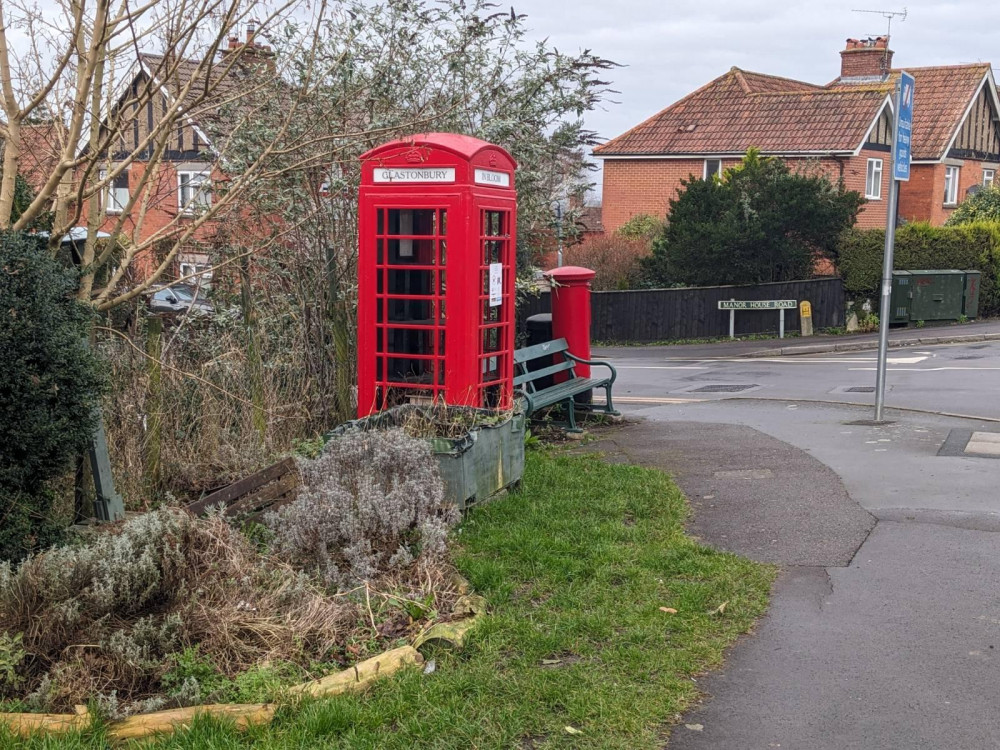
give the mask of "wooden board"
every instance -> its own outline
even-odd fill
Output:
[[[294,458],[289,457],[277,463],[236,482],[188,505],[187,510],[194,515],[201,515],[210,507],[224,505],[226,516],[250,515],[255,518],[266,510],[293,500],[300,480]]]

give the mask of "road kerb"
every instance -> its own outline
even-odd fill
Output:
[[[838,352],[851,352],[877,350],[878,346],[877,341],[865,341],[863,342],[846,342],[826,344],[804,345],[772,349],[758,350],[737,356],[743,358],[753,358],[815,354]],[[897,339],[891,339],[888,343],[889,348],[896,349],[919,346],[959,343],[972,343],[976,342],[1000,340],[1000,333],[975,334]]]

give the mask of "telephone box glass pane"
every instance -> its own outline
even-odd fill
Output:
[[[433,379],[433,360],[424,360],[404,358],[388,357],[388,380],[405,383],[431,383]]]
[[[432,320],[432,302],[419,300],[402,300],[390,298],[388,302],[389,306],[389,321],[393,322],[415,324],[430,324]]]
[[[389,293],[404,295],[429,295],[434,294],[434,272],[425,270],[403,270],[389,269]]]
[[[437,211],[433,209],[389,209],[389,224],[388,235],[420,235],[431,236],[436,235]]]
[[[387,332],[388,340],[388,352],[396,354],[408,354],[429,355],[433,354],[433,330],[397,329],[390,328]]]

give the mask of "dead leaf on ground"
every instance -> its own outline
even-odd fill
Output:
[[[659,609],[663,612],[670,614],[675,614],[679,611],[677,609],[663,606],[662,605]]]
[[[565,726],[564,730],[567,734],[574,735],[579,735],[583,734],[583,731],[574,727],[570,726]]]
[[[729,602],[725,601],[716,609],[711,614],[723,614]]]

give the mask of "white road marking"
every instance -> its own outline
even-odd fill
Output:
[[[916,368],[906,368],[900,367],[886,368],[891,372],[925,372],[948,371],[972,371],[976,370],[989,371],[993,371],[1000,370],[1000,367],[974,367],[952,366],[944,366],[940,367]],[[863,368],[849,368],[849,371],[876,371],[877,368],[869,367]]]
[[[614,400],[621,403],[626,403],[641,404],[645,403],[660,404],[676,404],[699,403],[707,400],[705,399],[690,399],[659,397],[642,397],[616,396]]]
[[[645,366],[619,365],[615,367],[618,370],[704,370],[710,368],[698,366]]]
[[[671,361],[684,362],[740,363],[747,366],[751,366],[756,363],[769,363],[791,365],[831,364],[848,364],[877,362],[877,357],[854,357],[811,359],[784,357],[782,358],[722,358],[707,360],[689,360],[679,359]],[[889,357],[887,361],[891,364],[916,364],[929,358],[926,356],[913,356],[911,357]],[[617,367],[622,370],[628,366],[622,365]],[[654,366],[646,369],[656,369]]]

